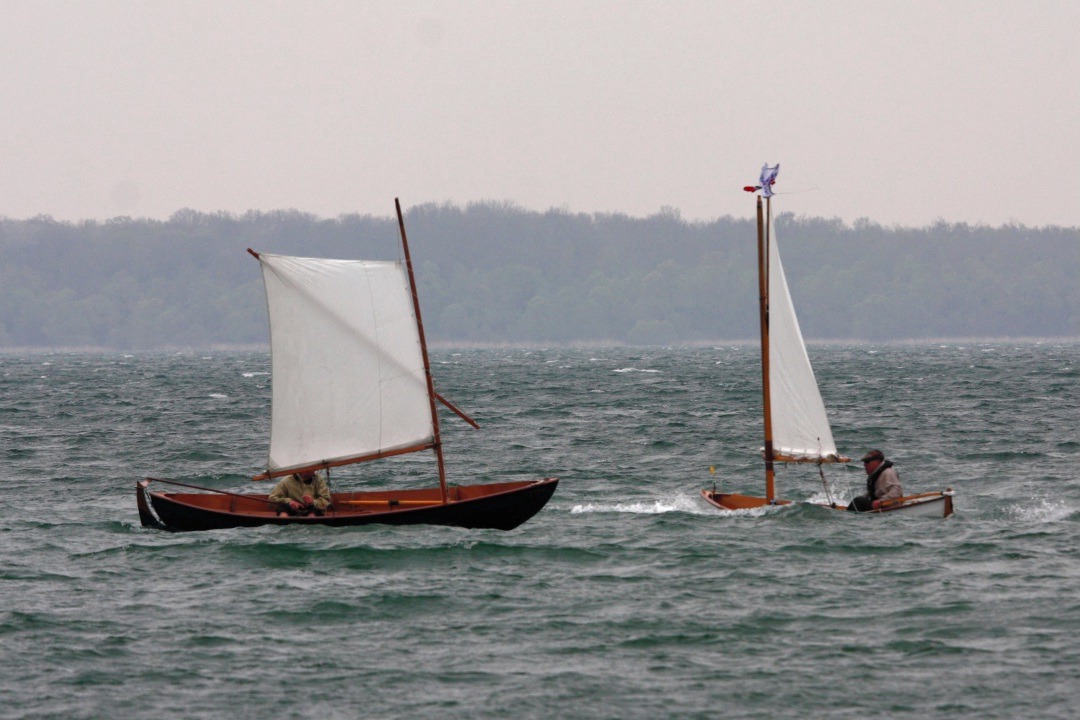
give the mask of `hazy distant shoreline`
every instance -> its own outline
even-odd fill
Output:
[[[752,342],[758,337],[756,226],[751,220],[725,217],[709,223],[685,221],[674,212],[645,217],[529,211],[505,203],[467,206],[433,205],[411,207],[406,217],[427,338],[432,347],[599,347],[695,346]],[[92,348],[162,350],[178,348],[263,347],[268,340],[266,302],[259,266],[245,250],[301,256],[400,260],[399,228],[389,217],[345,216],[329,221],[295,211],[234,216],[183,211],[164,221],[129,220],[73,225],[40,218],[22,221],[0,220],[0,348]],[[1080,229],[1007,226],[992,228],[942,222],[919,229],[780,214],[775,220],[785,273],[804,337],[819,342],[889,342],[938,338],[1080,337],[1080,287],[1073,276],[1080,265]]]

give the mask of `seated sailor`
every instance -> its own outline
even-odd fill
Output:
[[[898,473],[894,467],[894,463],[886,460],[882,450],[871,450],[863,456],[862,460],[867,477],[866,493],[856,497],[852,500],[847,509],[853,511],[866,512],[879,509],[883,503],[903,496]]]
[[[321,516],[331,504],[331,497],[328,485],[323,477],[313,471],[308,470],[285,476],[274,488],[269,495],[269,500],[277,505],[278,515],[288,514],[294,516]]]

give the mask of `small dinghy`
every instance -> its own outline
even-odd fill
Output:
[[[723,510],[745,510],[770,505],[788,505],[792,501],[777,499],[775,489],[775,464],[780,463],[815,463],[829,500],[821,506],[846,511],[847,505],[835,503],[822,467],[827,464],[852,462],[837,451],[821,395],[807,353],[782,266],[771,212],[772,188],[779,166],[766,166],[762,170],[760,185],[745,187],[747,191],[762,191],[756,202],[758,253],[759,303],[764,429],[765,497],[703,489],[700,494],[711,506]],[[875,514],[895,513],[913,515],[947,517],[953,514],[953,490],[945,490],[896,498],[869,512]]]
[[[440,402],[477,428],[475,421],[435,391],[401,207],[395,200],[405,263],[305,258],[252,252],[262,267],[270,317],[272,377],[271,431],[266,471],[253,479],[269,480],[296,473],[327,472],[332,468],[422,451],[432,451],[438,464],[439,486],[421,489],[331,493],[331,504],[321,515],[286,515],[264,494],[233,493],[160,478],[146,478],[136,484],[137,503],[142,525],[177,531],[292,524],[346,526],[376,523],[401,525],[420,524],[511,530],[528,520],[546,504],[557,487],[558,478],[453,486],[447,485],[438,412]],[[152,485],[167,485],[201,492],[156,491]]]

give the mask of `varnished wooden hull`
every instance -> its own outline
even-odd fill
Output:
[[[953,491],[947,491],[924,493],[900,498],[879,509],[861,514],[888,514],[893,513],[911,516],[938,517],[944,518],[953,514]],[[721,493],[703,489],[700,494],[711,505],[722,510],[747,510],[771,505],[790,505],[791,501],[775,500],[772,504],[764,497],[750,496],[732,493]],[[844,511],[847,506],[819,504],[823,507]]]
[[[442,503],[439,488],[413,490],[333,493],[333,508],[322,516],[298,517],[277,514],[264,495],[152,492],[147,488],[154,479],[148,478],[136,485],[137,501],[142,525],[174,531],[193,531],[269,525],[321,525],[337,527],[372,524],[412,525],[419,524],[510,530],[530,519],[547,503],[557,486],[558,478],[545,478],[540,480],[450,487],[450,503]]]

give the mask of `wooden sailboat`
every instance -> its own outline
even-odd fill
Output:
[[[164,479],[147,478],[136,484],[137,502],[142,525],[180,531],[290,524],[341,526],[369,524],[426,524],[511,530],[530,518],[544,506],[556,489],[558,478],[458,486],[447,485],[437,404],[441,402],[476,427],[469,417],[435,391],[411,259],[400,204],[395,200],[405,263],[314,259],[251,252],[262,268],[271,322],[272,399],[270,444],[266,471],[254,478],[268,480],[303,471],[329,472],[331,468],[421,451],[433,451],[438,465],[439,486],[422,489],[332,493],[332,504],[323,515],[295,516],[280,514],[267,495],[225,492]],[[151,491],[153,483],[182,487],[200,492]]]
[[[852,462],[837,451],[825,409],[807,353],[781,263],[771,211],[772,186],[779,166],[764,166],[760,186],[745,188],[749,191],[761,190],[764,198],[757,196],[758,271],[764,435],[765,497],[703,489],[700,494],[714,507],[725,510],[745,510],[771,505],[788,505],[791,501],[776,498],[775,467],[777,463],[811,463],[816,465],[829,499],[823,506],[844,511],[846,505],[834,501],[823,470],[825,464]],[[953,513],[952,490],[906,496],[887,503],[873,513],[894,513],[946,517]]]

